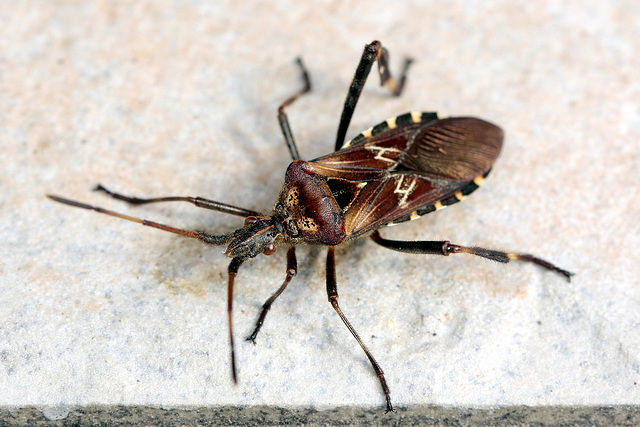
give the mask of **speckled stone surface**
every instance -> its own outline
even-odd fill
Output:
[[[226,314],[226,259],[221,248],[48,201],[43,195],[53,193],[171,225],[222,233],[241,226],[242,219],[178,204],[132,207],[90,191],[96,183],[136,196],[188,195],[205,197],[256,210],[270,210],[290,159],[275,117],[278,105],[302,86],[293,59],[302,56],[311,74],[314,90],[287,109],[301,155],[307,160],[331,151],[342,103],[364,44],[379,38],[390,51],[393,72],[407,55],[415,58],[405,95],[392,99],[372,76],[354,116],[349,136],[392,116],[413,110],[480,116],[503,126],[507,135],[502,155],[482,189],[461,204],[382,232],[388,238],[438,240],[533,253],[577,273],[571,283],[531,265],[513,263],[505,266],[463,255],[443,258],[395,254],[365,240],[337,249],[337,274],[342,307],[385,371],[397,407],[425,405],[463,406],[640,404],[638,310],[640,306],[640,183],[640,58],[640,5],[636,2],[447,2],[318,2],[220,3],[163,1],[127,3],[107,2],[22,1],[0,8],[0,295],[0,406],[147,405],[157,407],[256,405],[326,408],[345,406],[382,408],[384,399],[367,360],[326,300],[323,247],[305,247],[298,250],[299,274],[271,310],[255,346],[240,339],[250,333],[263,302],[281,284],[285,273],[285,250],[244,263],[237,279],[234,309],[240,384],[231,382]]]

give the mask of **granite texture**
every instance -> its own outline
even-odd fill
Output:
[[[135,196],[189,195],[205,197],[261,211],[270,210],[289,160],[276,118],[277,106],[302,86],[293,58],[302,56],[311,74],[314,90],[287,109],[302,158],[310,159],[331,151],[344,97],[364,44],[378,38],[390,49],[393,72],[406,55],[415,59],[404,96],[392,99],[372,75],[353,119],[349,136],[397,114],[417,110],[479,116],[500,124],[507,134],[503,153],[482,189],[460,204],[383,232],[385,238],[438,239],[536,254],[578,274],[568,283],[556,274],[522,263],[502,265],[464,255],[444,258],[398,254],[364,240],[337,249],[337,274],[342,307],[384,369],[396,406],[624,405],[640,403],[638,311],[640,307],[640,103],[640,3],[632,1],[534,2],[328,2],[79,1],[7,2],[0,10],[0,236],[0,407],[76,407],[90,405],[146,405],[157,407],[268,405],[325,409],[340,406],[383,408],[383,395],[367,360],[326,300],[323,247],[301,247],[298,252],[299,274],[271,310],[255,346],[240,339],[251,331],[263,302],[284,280],[286,251],[244,263],[237,279],[234,309],[240,384],[231,382],[226,314],[226,259],[223,249],[46,200],[45,193],[53,193],[175,226],[221,233],[240,227],[242,219],[179,204],[132,207],[90,191],[96,183]]]

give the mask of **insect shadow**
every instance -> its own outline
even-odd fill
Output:
[[[227,313],[229,329],[232,380],[237,383],[237,373],[232,316],[234,283],[240,266],[247,260],[261,254],[272,255],[278,246],[287,246],[287,261],[284,280],[281,286],[264,304],[253,331],[247,339],[254,342],[271,307],[297,273],[296,244],[327,245],[326,270],[326,286],[329,302],[366,355],[379,381],[386,400],[386,412],[393,411],[390,392],[382,369],[340,308],[335,271],[335,246],[366,236],[387,249],[415,254],[447,255],[465,253],[504,263],[514,260],[527,261],[560,274],[568,280],[573,274],[535,256],[455,244],[448,241],[402,241],[383,238],[379,232],[380,228],[412,220],[463,200],[483,183],[501,150],[504,133],[498,126],[474,117],[439,118],[435,112],[410,112],[389,119],[362,132],[350,141],[344,142],[353,113],[373,63],[377,62],[381,85],[386,85],[394,96],[399,96],[403,90],[411,60],[406,60],[400,77],[396,82],[388,69],[388,53],[377,40],[365,46],[347,94],[338,128],[334,152],[310,161],[301,160],[289,123],[285,109],[301,96],[311,90],[309,75],[301,60],[297,59],[305,87],[278,107],[278,120],[292,160],[286,171],[284,184],[271,212],[263,213],[199,197],[174,196],[151,198],[129,197],[109,190],[100,184],[94,189],[119,200],[135,205],[164,202],[187,202],[199,207],[245,218],[244,227],[225,234],[216,235],[200,231],[186,230],[131,216],[54,195],[46,195],[52,200],[71,206],[90,210],[195,239],[214,245],[227,245],[226,255],[232,259],[228,267],[228,292]]]

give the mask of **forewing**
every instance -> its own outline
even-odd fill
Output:
[[[369,182],[362,188],[352,204],[344,213],[346,233],[353,238],[385,225],[405,219],[413,219],[436,209],[435,202],[451,197],[463,187],[465,183],[447,181],[430,179],[415,175],[391,172],[387,177]]]
[[[313,160],[313,165],[319,165],[330,176],[338,174],[345,178],[344,173],[350,173],[354,171],[375,171],[379,172],[395,168],[404,155],[408,145],[415,134],[425,124],[418,122],[384,130],[365,138],[355,138],[347,143],[344,148],[332,153]],[[374,130],[381,125],[371,128]]]
[[[500,152],[503,140],[503,131],[499,127],[480,119],[469,117],[458,117],[439,120],[426,125],[418,131],[409,143],[409,147],[406,154],[397,167],[398,171],[410,171],[434,178],[456,181],[468,181],[488,171],[494,163]]]
[[[434,113],[408,113],[395,119],[396,127],[389,126],[390,121],[382,123],[359,135],[337,152],[318,158],[311,162],[318,175],[323,176],[342,210],[347,234],[352,239],[379,227],[415,218],[460,200],[477,188],[482,177],[486,176],[501,150],[503,133],[499,127],[480,119],[468,117],[451,118],[439,120]]]

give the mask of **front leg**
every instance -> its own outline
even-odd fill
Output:
[[[290,282],[297,273],[297,260],[295,254],[295,245],[289,248],[287,255],[287,270],[285,280],[278,290],[263,304],[261,313],[255,326],[254,330],[250,336],[245,339],[254,343],[258,333],[263,325],[266,315],[274,301],[279,297],[286,288]]]
[[[183,196],[176,196],[149,198],[142,198],[127,196],[109,190],[99,183],[94,189],[94,191],[102,192],[115,199],[123,201],[134,206],[153,203],[178,201],[191,203],[197,207],[208,209],[225,213],[244,217],[253,216],[259,216],[260,213],[243,208],[199,197]]]

